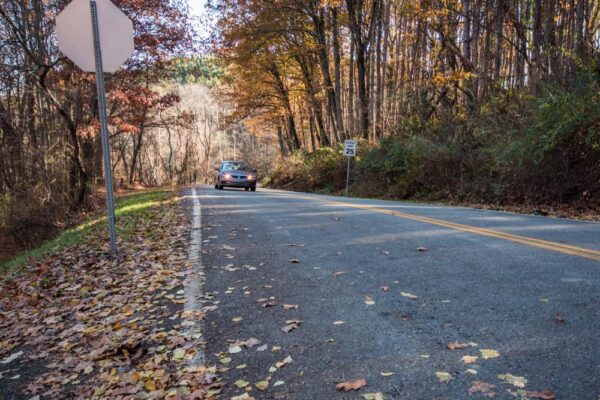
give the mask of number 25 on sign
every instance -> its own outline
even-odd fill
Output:
[[[356,148],[357,142],[355,141],[349,140],[345,140],[344,145],[344,154],[347,158],[347,165],[346,186],[345,195],[348,196],[348,191],[350,172],[350,159],[356,155]]]

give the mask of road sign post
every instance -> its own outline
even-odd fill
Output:
[[[90,0],[90,6],[93,35],[93,41],[95,57],[95,67],[99,114],[103,152],[106,194],[107,198],[108,221],[111,249],[113,255],[117,253],[116,236],[116,219],[115,215],[111,160],[107,116],[103,66],[102,61],[102,53],[100,43],[100,36],[98,20],[97,5],[95,0]]]
[[[129,57],[134,50],[133,33],[133,23],[109,0],[74,0],[57,16],[56,23],[59,49],[85,72],[95,72],[98,98],[98,114],[100,123],[106,188],[108,221],[111,251],[113,255],[117,254],[114,200],[112,173],[104,76],[104,72],[115,72]]]
[[[347,168],[346,181],[345,196],[348,197],[348,191],[350,174],[350,170],[351,158],[355,156],[356,152],[356,146],[357,142],[355,141],[349,140],[345,140],[344,145],[344,154],[347,158]]]

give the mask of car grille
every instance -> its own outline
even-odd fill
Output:
[[[232,175],[233,178],[240,179],[244,179],[247,177],[243,175]]]

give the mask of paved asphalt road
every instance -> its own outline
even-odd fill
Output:
[[[265,391],[253,387],[250,394],[257,399],[361,399],[365,393],[381,392],[384,399],[486,399],[481,391],[468,392],[475,380],[493,384],[494,399],[524,398],[518,387],[502,381],[498,374],[511,374],[528,380],[523,390],[555,392],[557,399],[600,399],[600,224],[499,212],[375,200],[362,200],[260,189],[256,192],[196,188],[202,208],[202,267],[207,279],[203,287],[205,306],[217,306],[209,314],[204,327],[207,362],[231,368],[221,376],[228,382],[223,398],[245,393],[232,383],[241,379],[252,385],[261,380],[270,380]],[[355,392],[337,392],[336,383],[364,377],[368,385]],[[233,354],[226,354],[232,342],[256,338],[260,344]],[[293,318],[303,322],[294,330],[286,334],[280,329]],[[289,355],[294,361],[270,373],[269,368]],[[481,349],[497,350],[499,357],[483,359]],[[466,349],[449,350],[446,345],[455,342],[470,344]],[[448,372],[450,383],[441,383],[435,372]],[[466,355],[479,357],[469,365],[460,360]],[[298,309],[284,309],[282,304],[298,304]],[[519,384],[520,379],[508,376],[509,381]],[[273,304],[264,308],[266,298]],[[264,343],[268,349],[257,352]]]

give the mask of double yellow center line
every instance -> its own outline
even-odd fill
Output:
[[[485,228],[481,228],[427,217],[390,210],[375,206],[359,204],[328,200],[309,196],[298,195],[292,197],[322,202],[333,206],[359,209],[393,216],[401,218],[425,223],[488,237],[492,237],[518,243],[529,246],[594,260],[600,261],[600,251],[540,239],[512,234]]]

